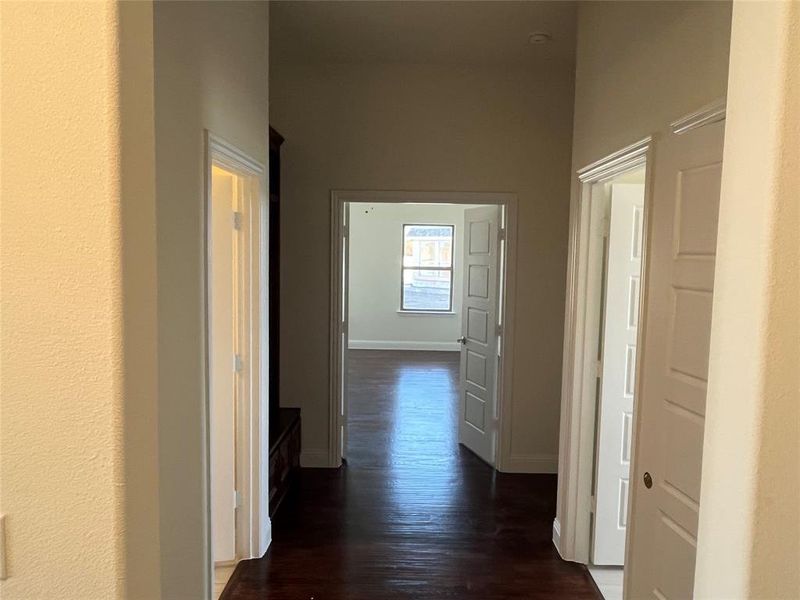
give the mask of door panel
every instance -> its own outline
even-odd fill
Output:
[[[634,399],[639,287],[641,268],[642,215],[644,199],[644,184],[613,184],[611,188],[611,204],[607,262],[606,291],[602,349],[601,395],[598,416],[599,423],[596,456],[595,516],[593,524],[592,562],[597,565],[622,565],[624,560],[630,463],[631,423]]]
[[[209,341],[210,357],[209,374],[210,388],[211,494],[213,557],[214,562],[235,560],[236,554],[234,489],[235,490],[235,375],[234,369],[236,313],[234,304],[235,276],[234,228],[233,223],[235,183],[233,174],[214,166],[212,170],[212,193],[210,211],[209,270],[210,277],[209,312]]]
[[[648,263],[648,293],[645,322],[637,432],[625,594],[627,598],[687,599],[692,597],[695,565],[705,410],[724,125],[724,121],[665,138],[659,145],[653,170],[654,188]],[[645,472],[651,475],[652,487],[644,485]]]
[[[497,297],[499,269],[498,233],[499,229],[499,207],[492,206],[465,210],[465,237],[463,257],[464,275],[462,318],[462,332],[459,437],[459,442],[471,450],[488,463],[494,465],[495,425],[495,392],[498,360],[496,327],[497,319]]]

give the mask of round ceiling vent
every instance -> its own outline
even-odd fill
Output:
[[[536,31],[529,34],[529,43],[538,45],[542,44],[546,44],[552,40],[552,36],[550,33],[543,31]]]

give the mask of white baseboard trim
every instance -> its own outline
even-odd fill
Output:
[[[379,350],[417,350],[440,351],[460,351],[460,345],[457,341],[449,342],[404,341],[363,340],[349,340],[348,349]]]
[[[326,450],[308,449],[310,450],[302,450],[300,457],[300,466],[303,468],[330,468],[328,451]]]
[[[559,520],[556,517],[553,522],[552,533],[552,540],[555,547],[561,556],[560,543],[561,529]]]
[[[264,529],[262,541],[261,546],[258,550],[259,556],[253,558],[260,558],[264,556],[269,548],[271,544],[272,540],[272,528],[271,519],[267,518]]]
[[[508,457],[503,463],[501,471],[509,473],[550,474],[556,474],[558,471],[558,456],[554,454],[537,454],[535,455],[513,455]]]

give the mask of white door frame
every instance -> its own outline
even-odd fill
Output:
[[[247,194],[246,204],[241,207],[241,228],[246,234],[242,250],[247,283],[238,307],[244,314],[249,326],[242,334],[249,356],[242,370],[241,399],[236,426],[236,446],[237,486],[241,495],[241,506],[238,514],[236,547],[238,560],[259,557],[265,553],[271,540],[271,524],[268,514],[268,394],[267,379],[268,367],[267,295],[260,292],[268,286],[266,270],[268,233],[267,186],[267,171],[265,166],[228,142],[206,130],[205,135],[205,188],[203,230],[204,357],[203,458],[204,545],[207,567],[206,595],[210,599],[213,586],[214,568],[212,552],[210,422],[210,338],[209,320],[210,274],[209,263],[212,165],[217,165],[247,179],[257,186],[257,192]]]
[[[592,243],[591,199],[596,184],[605,182],[622,174],[649,164],[652,151],[652,137],[647,137],[577,171],[576,185],[580,187],[570,210],[569,245],[560,430],[558,501],[566,510],[553,522],[553,541],[564,559],[585,563],[589,563],[591,535],[591,510],[592,482],[595,453],[596,385],[599,365],[597,359],[601,327],[602,248]],[[639,307],[641,320],[646,293],[645,268],[647,257],[647,236],[652,176],[649,167],[646,173],[643,219],[642,270]],[[637,354],[636,365],[637,381],[641,360]],[[639,339],[644,330],[639,327]]]
[[[517,197],[514,193],[494,192],[369,191],[346,191],[336,190],[331,192],[330,278],[329,397],[329,439],[327,467],[338,467],[342,464],[340,415],[339,408],[344,400],[342,373],[343,359],[340,342],[343,331],[342,315],[344,242],[345,232],[345,207],[351,202],[389,203],[470,204],[484,204],[499,205],[504,208],[505,247],[501,263],[502,333],[497,383],[497,402],[498,428],[496,442],[496,468],[502,472],[510,455],[510,419],[512,411],[509,406],[513,399],[512,389],[516,276],[517,228]]]

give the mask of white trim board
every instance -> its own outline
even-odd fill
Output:
[[[552,532],[552,541],[559,554],[561,553],[560,549],[561,527],[558,518],[553,519]]]
[[[670,126],[673,133],[680,135],[697,128],[726,119],[726,98],[721,98],[671,123]]]
[[[457,342],[436,342],[414,341],[397,341],[375,340],[348,340],[348,349],[373,350],[410,350],[433,351],[451,351],[460,352],[460,344]]]

